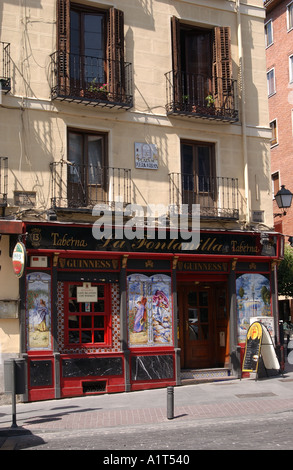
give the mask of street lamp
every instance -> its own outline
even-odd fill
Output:
[[[283,210],[291,206],[293,195],[290,190],[286,189],[284,185],[282,185],[280,190],[279,190],[275,196],[274,196],[278,206],[281,210],[282,208],[284,213],[274,214],[274,216],[279,216],[286,215],[286,211]]]

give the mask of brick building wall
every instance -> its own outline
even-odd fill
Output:
[[[279,173],[279,182],[274,187],[284,185],[293,192],[293,132],[292,121],[293,99],[293,82],[290,84],[289,69],[289,58],[293,53],[293,29],[287,30],[287,1],[275,1],[267,8],[266,23],[272,20],[273,38],[273,42],[266,48],[267,66],[267,71],[274,69],[275,73],[275,92],[269,98],[269,114],[270,122],[276,120],[277,126],[277,143],[271,145],[271,169],[272,175]],[[293,234],[293,208],[289,208],[285,217],[274,217],[275,229],[287,235]],[[280,211],[274,201],[274,213],[279,213]]]

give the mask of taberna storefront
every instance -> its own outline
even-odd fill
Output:
[[[196,249],[182,250],[182,240],[161,239],[158,235],[152,241],[145,238],[129,240],[117,239],[97,240],[92,236],[92,225],[54,222],[42,223],[24,223],[23,229],[27,263],[20,281],[21,301],[20,337],[21,357],[26,361],[27,383],[23,401],[31,401],[101,393],[111,393],[180,385],[183,371],[215,368],[236,369],[240,367],[235,358],[239,345],[244,348],[247,331],[251,317],[268,317],[275,344],[279,344],[276,277],[276,266],[282,255],[283,237],[277,233],[267,233],[264,241],[260,233],[235,231],[201,231],[199,244]]]

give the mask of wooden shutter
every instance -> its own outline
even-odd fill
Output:
[[[231,47],[231,36],[230,27],[214,27],[213,50],[213,95],[216,101],[215,105],[218,108],[226,107],[225,108],[232,106],[230,102],[232,98],[231,94],[232,84],[232,70]]]
[[[173,93],[174,107],[180,106],[182,99],[182,77],[181,64],[180,41],[180,24],[179,19],[174,16],[171,19],[171,27],[172,49],[172,55],[173,77]]]
[[[107,32],[107,62],[108,66],[107,73],[107,80],[109,88],[109,100],[118,101],[122,101],[125,94],[125,81],[124,58],[124,12],[115,8],[110,8]]]
[[[69,76],[69,64],[70,42],[70,0],[57,0],[57,85],[59,89],[59,94],[69,94],[70,89]]]

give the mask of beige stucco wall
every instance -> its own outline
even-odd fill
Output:
[[[180,138],[199,139],[215,142],[217,146],[217,175],[239,178],[241,200],[245,197],[244,180],[244,166],[247,158],[249,169],[250,208],[261,206],[265,212],[267,226],[272,226],[270,189],[268,184],[269,172],[269,137],[268,114],[263,26],[264,16],[261,1],[240,2],[241,15],[237,16],[237,2],[200,1],[140,2],[136,0],[125,0],[114,5],[125,11],[125,40],[126,60],[133,64],[134,106],[130,111],[122,112],[86,108],[82,105],[50,103],[50,54],[56,50],[55,0],[30,2],[18,7],[5,1],[1,11],[2,23],[1,39],[11,43],[11,55],[13,64],[12,93],[2,97],[0,136],[2,154],[9,157],[9,199],[13,205],[13,190],[36,190],[38,208],[43,211],[49,206],[51,194],[49,163],[66,157],[66,128],[70,126],[109,132],[109,165],[131,168],[133,181],[133,202],[143,204],[160,202],[168,205],[168,173],[180,170],[179,146]],[[240,123],[230,125],[171,118],[166,117],[165,74],[172,69],[170,19],[172,15],[201,26],[226,25],[231,27],[233,67],[233,78],[239,78],[239,62],[243,63],[244,79],[245,116],[241,115],[241,99],[239,103]],[[158,171],[134,169],[134,142],[145,142],[157,144],[160,164]],[[239,50],[239,17],[241,21],[243,51]],[[254,190],[256,171],[258,176],[259,193]],[[85,3],[101,6],[99,2],[94,1]],[[245,219],[245,203],[241,219]],[[266,174],[261,175],[263,162]],[[247,148],[247,157],[242,151]],[[112,3],[105,1],[104,6]]]
[[[10,93],[1,97],[0,114],[0,155],[9,157],[8,191],[8,207],[6,212],[26,220],[37,215],[41,221],[50,205],[51,192],[50,163],[67,157],[66,128],[70,127],[109,132],[109,166],[131,168],[133,181],[132,202],[143,205],[160,203],[165,205],[169,204],[169,172],[180,172],[180,138],[207,141],[216,143],[216,155],[217,175],[239,179],[240,223],[224,223],[225,228],[241,228],[247,219],[247,205],[245,199],[245,183],[248,187],[249,210],[263,210],[265,215],[265,227],[273,227],[271,186],[270,181],[270,144],[264,40],[262,0],[240,0],[240,15],[236,15],[238,1],[203,0],[175,0],[165,1],[155,0],[79,1],[86,4],[105,8],[113,4],[124,11],[125,27],[125,59],[133,64],[133,78],[134,106],[129,112],[86,107],[72,103],[50,102],[50,56],[56,49],[56,0],[28,0],[18,3],[5,0],[0,3],[0,40],[11,43],[11,67],[12,88]],[[170,19],[172,15],[199,26],[208,27],[219,25],[231,27],[233,70],[233,78],[239,79],[239,65],[242,65],[244,87],[239,87],[239,100],[240,122],[235,124],[166,117],[165,74],[172,69]],[[8,255],[8,237],[2,237],[1,243],[0,299],[18,299],[18,281],[12,272],[11,259]],[[0,319],[0,361],[19,352],[19,319]],[[134,164],[134,142],[145,142],[158,145],[159,170],[137,170]],[[14,206],[14,190],[37,191],[37,207],[32,211]],[[242,33],[243,50],[239,49],[239,37]],[[247,179],[245,170],[247,164]]]
[[[0,301],[14,301],[11,308],[7,314],[4,310],[1,304],[0,307],[0,363],[3,361],[4,354],[14,354],[19,352],[19,320],[18,315],[19,285],[18,278],[16,277],[12,268],[12,261],[10,256],[9,258],[9,237],[2,235],[0,242]]]

